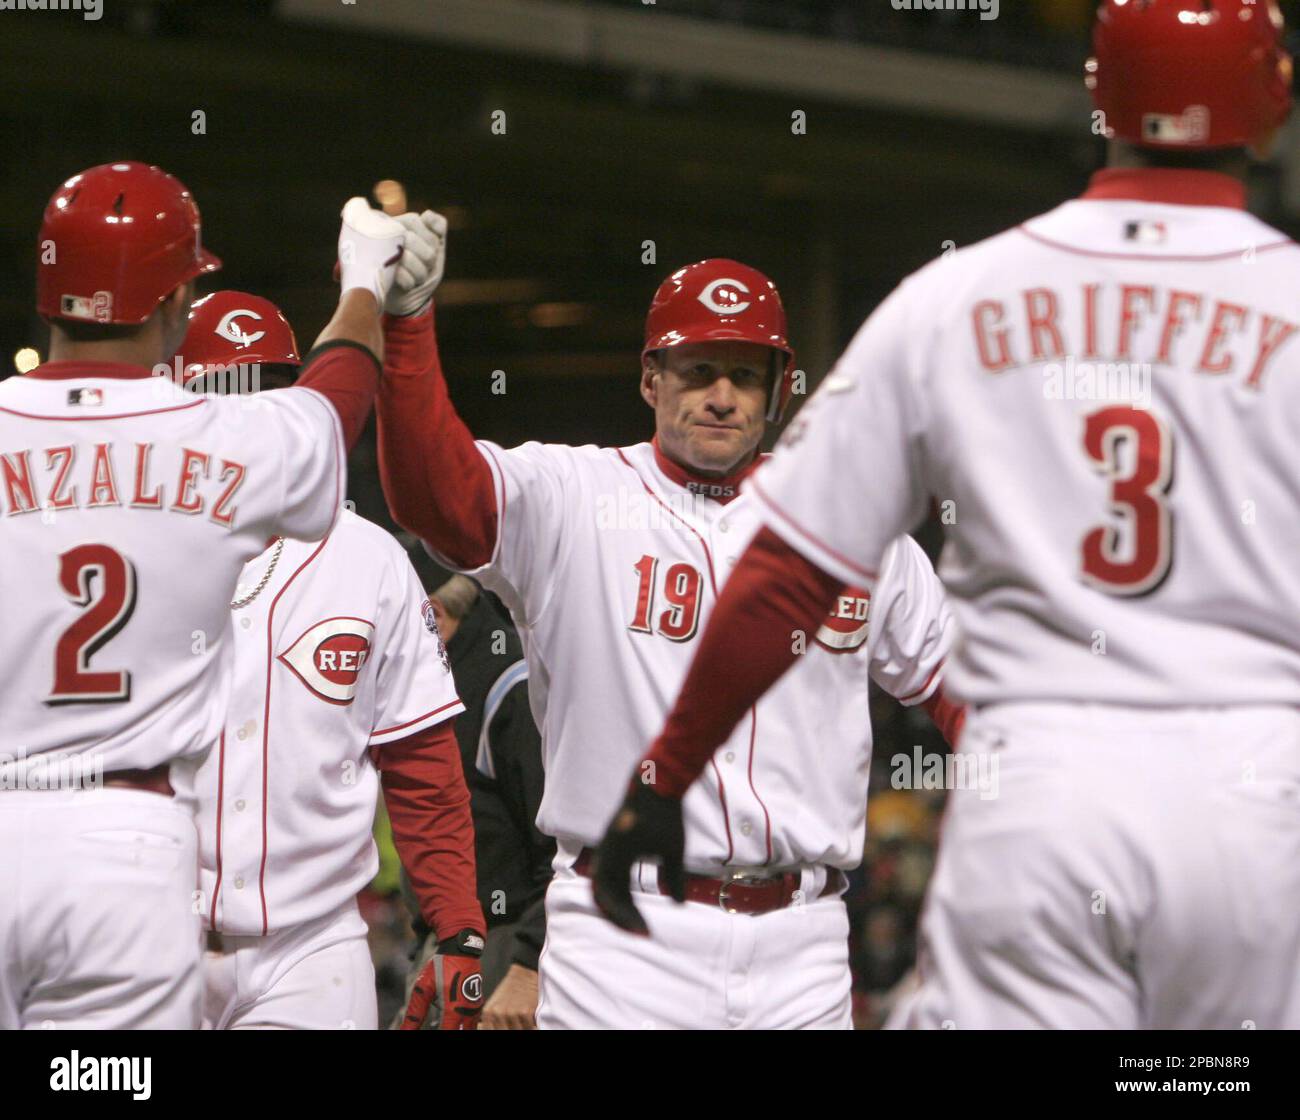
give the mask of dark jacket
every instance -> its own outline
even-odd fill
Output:
[[[529,709],[526,668],[521,643],[512,625],[487,596],[481,595],[447,644],[455,684],[466,711],[457,717],[455,731],[470,792],[474,826],[479,899],[489,928],[507,923],[517,923],[512,960],[535,970],[545,934],[543,897],[551,876],[555,842],[538,831],[535,822],[542,794],[544,778],[540,737]]]

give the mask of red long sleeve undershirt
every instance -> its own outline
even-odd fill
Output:
[[[486,564],[493,556],[498,530],[497,502],[492,475],[472,436],[451,403],[439,361],[432,311],[408,318],[384,317],[385,351],[384,377],[377,399],[379,468],[384,493],[395,520],[456,566],[467,570]]]
[[[655,792],[676,798],[683,795],[747,711],[795,663],[800,646],[795,635],[815,633],[844,584],[803,557],[768,528],[762,528],[754,538],[724,586],[675,705],[646,759],[654,763]],[[924,705],[951,744],[959,732],[964,713],[938,692]]]
[[[394,842],[426,921],[440,941],[468,928],[485,935],[486,925],[477,896],[473,830],[469,794],[462,770],[459,748],[450,720],[374,749]]]
[[[801,557],[768,528],[759,531],[725,583],[672,712],[646,758],[655,764],[654,789],[662,795],[681,797],[747,711],[792,666],[798,654],[797,634],[814,634],[843,587],[843,581],[825,573]]]
[[[295,384],[318,392],[329,400],[339,417],[346,449],[351,450],[363,430],[379,385],[380,366],[375,356],[365,346],[345,341],[335,341],[318,347],[310,353]]]

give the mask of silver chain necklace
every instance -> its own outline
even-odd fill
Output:
[[[237,609],[242,608],[255,600],[268,583],[273,573],[284,546],[284,537],[277,537],[272,558],[267,569],[254,589],[244,597],[231,601],[231,609]]]

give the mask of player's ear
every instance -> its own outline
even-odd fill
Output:
[[[642,360],[640,390],[642,397],[651,408],[657,407],[658,385],[658,376],[661,370],[654,354],[646,354]]]

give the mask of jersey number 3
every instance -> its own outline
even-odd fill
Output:
[[[657,619],[658,632],[665,637],[678,642],[688,641],[695,635],[698,625],[702,576],[698,570],[686,563],[676,563],[667,568],[663,583],[663,596],[668,605]],[[655,625],[656,576],[659,564],[658,557],[644,555],[633,567],[638,576],[638,591],[634,617],[629,627],[633,632],[652,633]]]
[[[1173,445],[1168,430],[1153,412],[1128,406],[1108,406],[1085,417],[1084,448],[1095,468],[1110,482],[1109,505],[1119,523],[1091,529],[1081,542],[1082,570],[1085,581],[1105,593],[1124,596],[1144,595],[1156,589],[1170,572],[1173,553],[1173,523],[1167,500],[1173,477]]]
[[[55,651],[53,688],[44,702],[49,705],[122,702],[130,699],[131,675],[127,670],[90,670],[89,660],[126,625],[136,607],[136,574],[133,565],[114,549],[104,544],[82,544],[60,555],[59,582],[62,591],[76,605],[85,609],[59,637]]]

